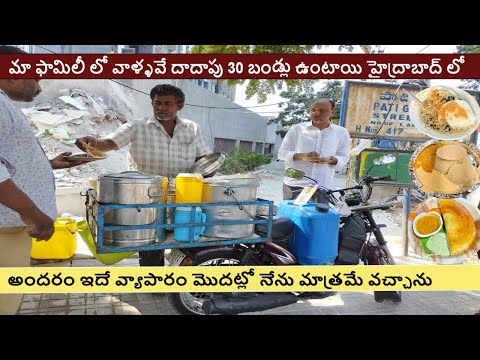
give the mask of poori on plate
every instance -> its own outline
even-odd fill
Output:
[[[107,156],[104,153],[90,146],[86,143],[85,142],[81,142],[81,144],[85,152],[93,158],[102,159],[103,159]]]
[[[104,159],[106,157],[94,157],[87,153],[77,153],[69,156],[69,160],[76,161],[86,162],[90,162]]]

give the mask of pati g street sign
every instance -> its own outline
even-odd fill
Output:
[[[424,89],[417,85],[409,84],[370,83],[359,81],[346,81],[343,93],[339,124],[348,130],[352,138],[370,138],[410,141],[426,141],[432,139],[418,130],[413,123],[409,114],[409,106],[414,96]],[[465,90],[479,102],[480,90]],[[468,140],[473,143],[477,142],[479,127]]]
[[[416,128],[409,114],[409,107],[414,96],[426,88],[413,84],[407,84],[371,83],[355,81],[346,81],[343,93],[339,124],[348,130],[352,138],[386,138],[390,140],[417,141],[423,142],[432,139],[425,135]],[[479,103],[480,90],[462,89],[472,96]],[[468,140],[473,143],[477,142],[479,127]]]
[[[344,126],[349,132],[352,138],[371,138],[375,137],[409,141],[426,141],[431,138],[417,130],[411,120],[409,113],[409,105],[412,98],[410,94],[415,95],[423,89],[416,85],[407,85],[380,83],[371,83],[350,81],[346,81],[342,101],[342,105],[340,113],[340,125]]]

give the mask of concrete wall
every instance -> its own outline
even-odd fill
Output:
[[[106,79],[95,80],[90,79],[86,80],[42,80],[41,85],[43,89],[42,93],[35,99],[35,104],[64,95],[66,90],[78,88],[86,91],[91,94],[102,98],[106,106],[115,108],[124,113],[128,119],[151,116],[152,112],[151,100],[149,96],[151,88],[160,83],[170,83],[182,89],[186,95],[186,104],[179,114],[181,117],[193,120],[201,126],[205,139],[213,146],[215,138],[234,139],[238,145],[241,141],[253,142],[252,150],[254,150],[257,143],[275,143],[275,128],[267,125],[268,119],[242,107],[225,97],[214,93],[197,85],[196,81],[182,80],[121,79],[113,81]],[[22,107],[30,107],[33,103],[25,103]]]
[[[131,80],[134,88],[148,94],[153,87],[160,83],[170,83],[182,89],[186,96],[186,104],[179,114],[180,116],[197,122],[201,127],[205,137],[213,147],[213,142],[216,137],[220,138],[233,139],[237,141],[248,141],[264,143],[268,138],[267,119],[247,109],[241,107],[237,104],[223,96],[213,93],[199,86],[194,81],[184,80]],[[137,92],[133,94],[137,100],[139,116],[151,116],[152,112],[150,97]]]
[[[77,216],[86,217],[86,208],[85,204],[86,198],[85,196],[81,196],[80,194],[86,194],[87,186],[83,187],[61,188],[56,188],[56,193],[57,215],[60,216],[64,213],[68,213]]]
[[[280,135],[280,134],[275,133],[283,127],[279,124],[270,124],[269,126],[268,124],[267,135],[267,141],[265,141],[271,144],[272,144],[272,149],[271,153],[276,155],[277,154],[283,140],[283,139]]]

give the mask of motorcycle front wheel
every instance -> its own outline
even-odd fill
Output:
[[[178,314],[185,315],[206,315],[203,309],[203,302],[213,296],[218,296],[222,293],[190,292],[183,292],[179,293],[166,293],[167,300],[170,305]],[[240,260],[243,254],[237,251],[221,249],[223,250],[215,251],[192,258],[192,266],[236,266],[240,264]]]
[[[375,246],[371,246],[368,251],[366,265],[395,265],[394,260],[388,248],[388,247]],[[376,302],[392,301],[393,302],[401,302],[401,291],[374,291],[374,298]]]

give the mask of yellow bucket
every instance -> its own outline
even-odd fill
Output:
[[[181,173],[177,175],[175,183],[175,203],[198,203],[202,202],[202,196],[203,178],[201,174]]]
[[[77,248],[76,234],[77,230],[77,225],[76,221],[70,218],[57,218],[54,224],[55,230],[53,236],[47,241],[39,241],[35,238],[32,238],[31,258],[36,259],[69,259],[74,255]]]

